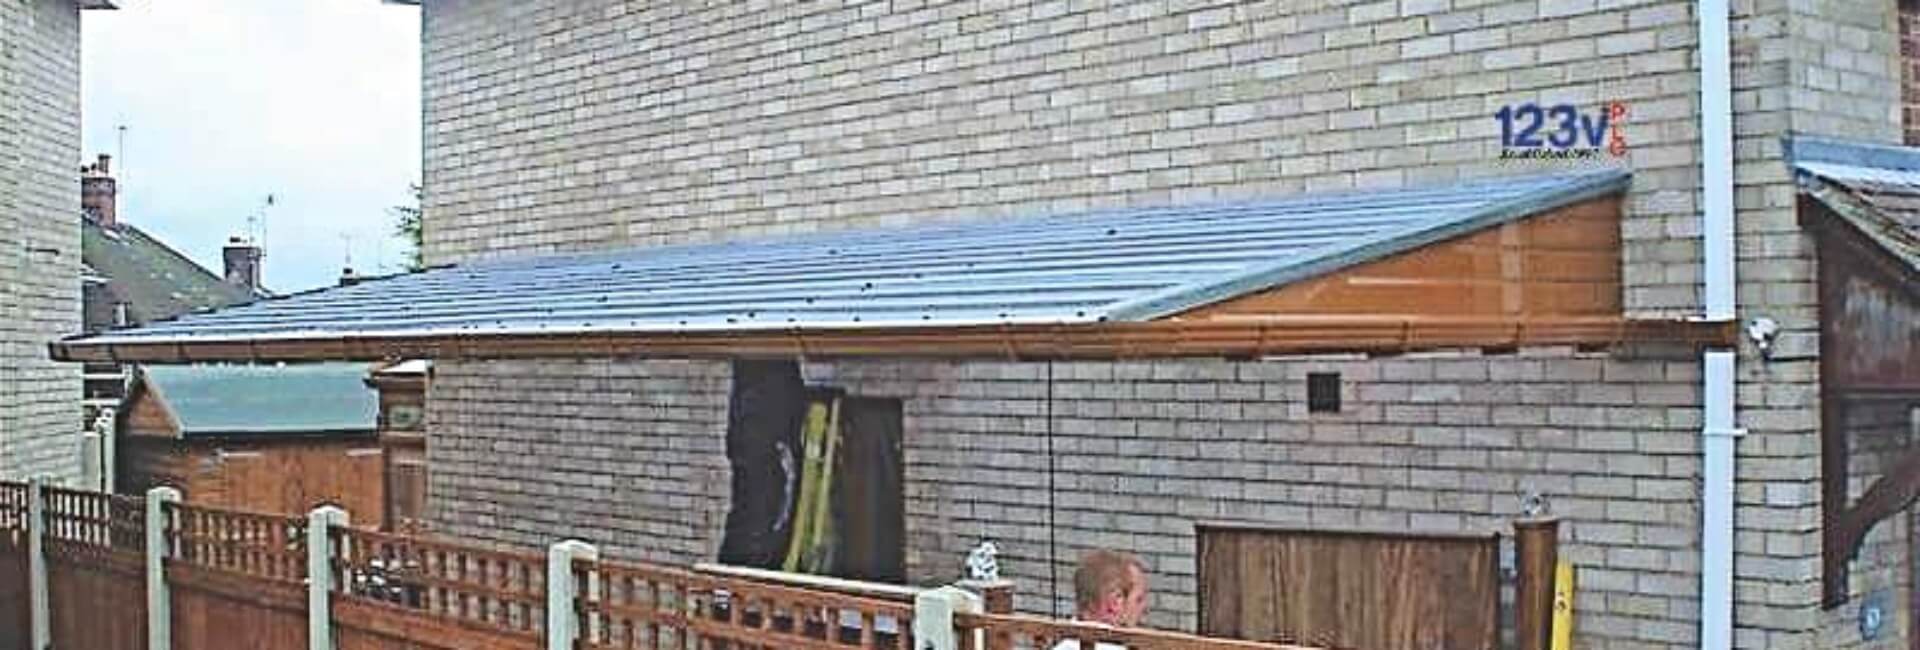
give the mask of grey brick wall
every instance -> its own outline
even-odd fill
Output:
[[[714,558],[726,513],[730,478],[724,444],[730,375],[725,364],[664,361],[598,361],[437,363],[429,397],[430,519],[441,533],[505,546],[540,547],[568,537],[593,540],[610,553],[623,557],[685,564]]]
[[[79,328],[79,235],[78,202],[79,120],[79,11],[70,0],[0,0],[0,476],[48,475],[61,478],[77,476],[80,380],[78,367],[49,361],[46,343]]]
[[[1003,566],[1020,584],[1019,608],[1052,612],[1056,570],[1062,598],[1071,599],[1071,561],[1093,545],[1134,550],[1148,559],[1157,588],[1154,624],[1190,629],[1196,623],[1194,523],[1206,518],[1320,526],[1472,531],[1504,530],[1530,492],[1544,495],[1566,520],[1565,553],[1581,568],[1580,641],[1583,648],[1685,647],[1695,639],[1697,599],[1698,364],[1688,361],[1622,361],[1555,350],[1511,356],[1237,362],[1045,363],[873,361],[810,364],[808,378],[860,394],[904,399],[910,580],[933,583],[955,578],[965,550],[987,538],[1003,546]],[[726,366],[716,362],[583,361],[441,364],[432,389],[433,516],[447,534],[528,547],[575,535],[604,544],[618,555],[682,562],[711,559],[718,545],[729,487],[724,455]],[[1309,371],[1340,371],[1346,408],[1339,414],[1307,414],[1303,379]]]
[[[556,0],[425,2],[426,255],[432,263],[503,254],[671,242],[824,228],[1393,185],[1565,166],[1496,160],[1500,142],[1494,111],[1519,102],[1628,103],[1635,183],[1627,245],[1630,306],[1641,311],[1695,311],[1695,194],[1693,30],[1688,0],[1355,2],[1027,2],[645,3]]]
[[[1580,647],[1682,647],[1695,639],[1697,563],[1697,363],[1580,358],[1561,350],[1544,356],[1332,361],[1077,363],[1056,364],[860,362],[820,368],[810,374],[860,393],[906,398],[911,567],[920,577],[950,577],[968,545],[993,538],[1008,552],[1004,566],[1022,583],[1022,608],[1046,611],[1050,607],[1049,544],[1061,579],[1059,612],[1071,612],[1071,563],[1085,549],[1104,545],[1141,552],[1156,575],[1155,624],[1191,629],[1196,622],[1194,522],[1221,519],[1334,528],[1352,527],[1470,532],[1506,530],[1528,493],[1543,494],[1566,520],[1565,553],[1582,568]],[[1304,376],[1316,370],[1342,373],[1344,410],[1337,414],[1307,414]]]
[[[1699,311],[1698,127],[1693,2],[1686,0],[1578,0],[999,2],[682,3],[550,0],[425,0],[426,256],[435,263],[502,255],[680,242],[857,226],[1418,183],[1569,165],[1498,161],[1497,108],[1522,101],[1626,102],[1634,181],[1624,224],[1626,303],[1633,314],[1689,314]],[[1819,604],[1818,363],[1811,241],[1799,228],[1779,138],[1794,132],[1898,142],[1898,74],[1892,0],[1735,0],[1734,8],[1739,300],[1743,316],[1771,316],[1786,326],[1774,359],[1742,358],[1737,530],[1736,641],[1741,647],[1820,648],[1859,645],[1848,608],[1822,612]],[[1579,623],[1601,647],[1671,647],[1693,637],[1696,557],[1667,544],[1694,544],[1698,531],[1661,526],[1647,550],[1619,550],[1621,565],[1603,565]],[[1697,388],[1667,370],[1621,384],[1584,378],[1586,359],[1538,359],[1565,374],[1575,404],[1618,399],[1598,409],[1666,408],[1680,419],[1625,427],[1675,448],[1619,450],[1607,462],[1659,464],[1660,480],[1696,482]],[[621,428],[496,386],[494,397],[542,415],[537,432],[454,425],[449,445],[480,436],[528,439]],[[535,478],[515,473],[480,491],[439,492],[447,517],[471,523],[504,500],[523,504]],[[1503,449],[1464,431],[1460,444],[1415,441],[1406,472],[1472,474],[1450,463]],[[1484,435],[1579,429],[1579,414],[1535,424],[1509,404]],[[1421,519],[1485,523],[1497,506],[1477,501],[1439,503]],[[1619,482],[1590,478],[1592,501],[1653,518]],[[1890,562],[1870,558],[1855,566],[1856,593],[1899,581]],[[1543,390],[1495,369],[1520,361],[1487,362],[1486,390]],[[1381,419],[1453,415],[1443,402],[1381,408]],[[1032,395],[1032,382],[955,380],[957,387]],[[1033,512],[993,505],[1007,493],[966,494],[986,511],[1017,520]],[[454,423],[485,404],[460,400],[433,406],[437,418]],[[955,371],[941,364],[906,364],[896,371],[908,377]],[[1190,394],[1236,390],[1237,377],[1186,387]],[[468,386],[517,385],[476,366]],[[1298,446],[1315,459],[1340,448],[1310,437]],[[1412,389],[1381,388],[1378,404],[1414,399]],[[1381,505],[1371,517],[1414,517],[1414,510]],[[1246,502],[1301,503],[1264,492]],[[1881,539],[1874,547],[1894,554],[1907,542]],[[1629,568],[1658,556],[1675,568]],[[724,483],[680,484],[689,493]],[[565,374],[576,365],[525,370]]]
[[[1820,609],[1818,424],[1816,309],[1811,239],[1796,227],[1791,190],[1777,183],[1788,179],[1785,169],[1774,165],[1750,165],[1740,170],[1739,250],[1742,278],[1739,297],[1743,314],[1773,316],[1786,326],[1785,358],[1763,365],[1744,359],[1739,398],[1742,424],[1757,432],[1741,444],[1742,504],[1758,500],[1770,506],[1764,518],[1743,513],[1736,561],[1740,567],[1737,644],[1747,647],[1905,648],[1906,634],[1889,634],[1876,643],[1863,642],[1855,620],[1861,598],[1884,587],[1895,597],[1892,610],[1910,609],[1903,586],[1912,583],[1901,558],[1910,552],[1911,538],[1898,519],[1882,524],[1849,574],[1850,603],[1829,612]],[[1864,1],[1775,2],[1734,3],[1765,18],[1748,23],[1755,49],[1735,52],[1753,62],[1747,79],[1736,74],[1736,132],[1750,137],[1741,144],[1766,159],[1772,139],[1788,133],[1831,136],[1892,143],[1901,142],[1899,49],[1895,2]],[[1911,634],[1907,613],[1902,611],[1893,629]]]

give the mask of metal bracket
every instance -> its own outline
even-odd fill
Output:
[[[1709,437],[1721,437],[1740,438],[1748,434],[1748,429],[1738,427],[1730,428],[1709,427],[1703,429],[1703,435]]]

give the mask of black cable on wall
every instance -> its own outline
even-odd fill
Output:
[[[1061,617],[1060,578],[1058,571],[1056,512],[1057,506],[1057,493],[1055,477],[1054,422],[1054,362],[1050,360],[1046,362],[1045,443],[1045,452],[1047,460],[1047,518],[1048,538],[1048,565],[1052,593],[1050,609],[1055,617]]]

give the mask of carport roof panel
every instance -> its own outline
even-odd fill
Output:
[[[1629,178],[1622,170],[1484,179],[1437,187],[1301,196],[1235,203],[1107,210],[1071,216],[969,221],[898,229],[849,230],[779,238],[474,262],[299,294],[66,341],[71,347],[458,336],[803,331],[1147,321],[1373,260],[1581,201],[1623,191]]]
[[[1789,152],[1799,180],[1811,195],[1890,254],[1915,270],[1920,270],[1920,148],[1892,146],[1803,137],[1788,141]]]

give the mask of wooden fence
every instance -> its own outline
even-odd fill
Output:
[[[1499,647],[1499,539],[1497,535],[1426,535],[1399,533],[1341,532],[1207,523],[1199,531],[1199,564],[1201,631],[1240,638],[1292,641],[1343,648],[1494,650]]]
[[[1134,650],[1279,650],[1284,646],[1143,630],[1124,630],[979,609],[978,603],[949,610],[913,588],[782,579],[602,560],[583,542],[562,542],[545,554],[488,549],[333,525],[314,535],[327,513],[301,518],[184,506],[159,489],[144,499],[0,482],[0,650],[310,649],[329,635],[336,650],[818,650],[841,649],[1046,650],[1062,639],[1118,643]],[[916,645],[914,619],[942,612],[936,633]],[[42,588],[33,580],[35,539],[40,539],[46,579]],[[325,567],[317,582],[309,567]]]
[[[30,647],[31,611],[29,597],[29,573],[26,523],[28,515],[28,490],[25,485],[0,483],[0,650],[15,650]]]
[[[140,648],[146,644],[144,521],[144,503],[136,498],[47,487],[43,493],[45,567],[49,592],[52,638],[59,639],[58,648]],[[108,624],[102,615],[110,615],[113,624]]]

